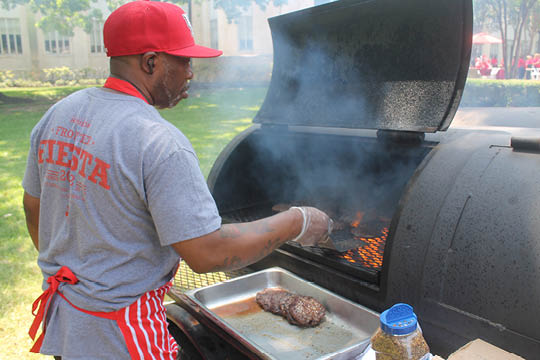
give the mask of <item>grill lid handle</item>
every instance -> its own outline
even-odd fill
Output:
[[[524,137],[512,136],[510,141],[511,143],[511,147],[516,151],[517,151],[540,152],[540,138],[536,137]]]

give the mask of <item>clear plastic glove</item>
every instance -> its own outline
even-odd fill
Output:
[[[333,221],[323,212],[313,207],[292,207],[290,208],[301,212],[303,216],[303,225],[300,234],[293,240],[304,246],[315,246],[320,242],[324,242],[327,240],[333,229]]]

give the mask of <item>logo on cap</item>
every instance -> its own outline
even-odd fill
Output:
[[[182,14],[182,16],[184,19],[186,23],[186,24],[190,30],[192,36],[194,37],[194,34],[192,26],[187,15],[185,14],[186,13]]]

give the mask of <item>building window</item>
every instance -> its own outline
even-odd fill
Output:
[[[105,52],[103,42],[103,38],[102,34],[103,28],[103,23],[95,20],[93,20],[92,29],[92,30],[90,34],[90,52],[93,53],[103,53]]]
[[[0,54],[4,55],[13,54],[22,54],[22,43],[21,32],[19,23],[19,19],[7,18],[0,18]]]
[[[56,31],[45,34],[45,52],[48,54],[70,54],[70,38],[66,36],[61,35]]]
[[[210,29],[211,43],[211,47],[215,49],[218,49],[219,47],[218,36],[218,23],[217,19],[213,19],[211,20],[210,21]]]
[[[252,16],[242,16],[238,18],[238,26],[239,46],[239,50],[242,51],[253,50],[253,35]]]

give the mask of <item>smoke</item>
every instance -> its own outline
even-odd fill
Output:
[[[249,178],[258,183],[257,188],[262,189],[261,198],[277,203],[282,202],[292,204],[316,206],[338,217],[354,215],[358,210],[366,213],[366,221],[380,216],[391,218],[406,185],[419,163],[428,152],[425,148],[383,143],[373,136],[358,136],[304,133],[298,132],[281,133],[268,130],[256,135],[250,140]]]
[[[265,101],[253,122],[262,123],[261,131],[251,135],[242,151],[247,151],[232,168],[246,170],[241,175],[231,173],[223,179],[234,182],[239,175],[250,180],[244,183],[253,203],[268,201],[316,206],[340,217],[358,211],[366,212],[366,221],[371,216],[392,218],[407,183],[431,148],[410,143],[376,138],[376,129],[419,131],[435,131],[447,110],[453,92],[456,67],[433,65],[433,58],[454,61],[449,54],[440,53],[433,32],[424,31],[436,27],[437,17],[417,26],[417,12],[409,9],[404,13],[390,9],[388,13],[374,2],[365,1],[366,7],[350,8],[337,6],[331,11],[309,11],[271,19],[274,59],[272,78]]]

